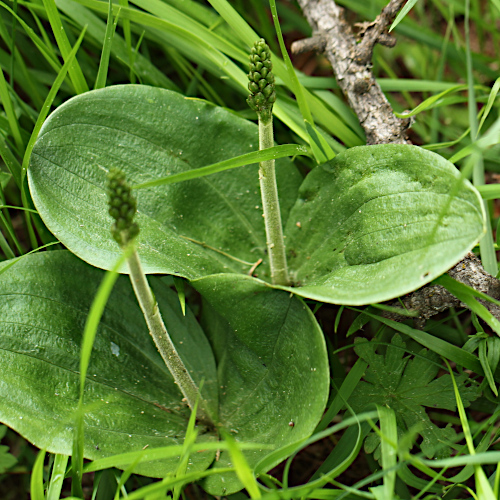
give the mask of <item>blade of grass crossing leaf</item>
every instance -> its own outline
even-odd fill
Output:
[[[46,500],[59,500],[67,467],[69,457],[66,455],[56,454],[54,460],[50,481],[48,485],[47,494]]]
[[[75,420],[72,460],[72,494],[78,497],[82,495],[83,460],[84,438],[84,416],[85,412],[83,402],[86,376],[93,346],[98,326],[108,299],[114,285],[119,275],[118,271],[125,262],[128,255],[132,250],[132,246],[128,247],[118,260],[111,271],[106,272],[104,278],[99,287],[88,314],[85,325],[83,335],[80,356],[80,395]]]
[[[476,451],[475,451],[473,439],[467,417],[454,375],[454,374],[447,360],[445,360],[453,385],[459,415],[465,438],[470,455],[475,455]],[[478,495],[478,500],[497,500],[494,494],[491,486],[481,465],[475,463],[474,467],[475,471],[476,488],[476,492]]]
[[[65,62],[67,61],[72,51],[70,43],[68,39],[60,18],[59,13],[54,0],[43,0],[43,1],[54,36],[59,49]],[[89,89],[81,68],[77,60],[73,56],[68,71],[72,84],[77,94],[80,94],[88,91]]]
[[[195,427],[196,423],[196,418],[199,401],[199,396],[195,403],[188,422],[186,433],[183,445],[183,450],[176,470],[175,477],[180,478],[186,475],[190,455],[192,451],[192,448],[195,443],[198,433]],[[183,483],[174,486],[173,500],[178,500],[181,495],[183,487]],[[200,386],[200,392],[202,388],[202,383]]]
[[[43,470],[45,455],[45,450],[40,450],[35,461],[32,471],[31,475],[30,488],[31,500],[45,500],[44,489]]]
[[[60,242],[58,241],[54,242],[51,242],[45,245],[38,247],[33,250],[10,261],[6,263],[2,263],[0,267],[0,275],[2,274],[8,269],[14,265],[21,259],[29,255],[38,251],[57,244]]]
[[[397,451],[397,443],[398,439],[397,432],[396,416],[394,411],[386,406],[376,405],[379,416],[380,427],[381,449],[382,465],[384,473],[383,480],[384,500],[393,500],[396,477]]]
[[[84,473],[94,472],[113,467],[125,468],[139,459],[137,463],[141,463],[168,458],[177,457],[182,453],[183,445],[173,445],[156,448],[147,448],[132,452],[121,453],[116,455],[95,460],[85,465],[84,469]],[[228,445],[223,441],[219,442],[206,442],[193,444],[192,452],[205,451],[228,450]],[[273,447],[260,443],[239,443],[240,448],[244,450],[269,449]]]
[[[193,483],[209,476],[221,474],[226,474],[230,472],[234,472],[234,468],[220,468],[218,469],[211,469],[201,472],[196,472],[188,474],[181,478],[177,478],[167,477],[162,481],[154,483],[139,489],[127,495],[125,500],[157,500],[170,499],[171,497],[167,496],[166,493],[178,484],[186,484]]]
[[[99,323],[108,299],[114,285],[119,275],[118,271],[124,264],[128,255],[133,250],[130,246],[119,258],[111,271],[108,271],[100,285],[92,304],[85,324],[82,341],[80,359],[80,399],[83,399],[86,376],[92,350]]]
[[[261,498],[261,493],[259,489],[258,484],[241,450],[236,442],[229,434],[224,432],[223,436],[228,446],[231,459],[237,475],[252,499]]]
[[[290,444],[274,451],[258,462],[255,467],[255,473],[258,474],[273,467],[289,457],[293,459],[295,455],[312,444],[322,440],[327,437],[355,425],[359,426],[359,424],[378,417],[377,413],[372,411],[351,417],[345,418],[339,423],[320,432],[315,432],[310,438],[301,440],[300,442]],[[299,497],[301,488],[293,488],[294,493]],[[315,482],[314,486],[321,486],[321,479]],[[367,433],[370,429],[370,426],[367,426]],[[243,448],[243,442],[238,445]]]
[[[0,67],[0,99],[9,124],[10,130],[15,142],[17,148],[19,153],[23,152],[24,144],[21,135],[20,129],[17,117],[13,108],[9,88],[7,83],[3,72]]]
[[[277,146],[260,151],[249,153],[227,160],[203,167],[171,175],[163,178],[133,186],[133,189],[142,189],[167,184],[171,184],[210,175],[230,169],[257,163],[267,160],[299,155],[310,156],[306,148],[300,145],[289,144]]]
[[[119,17],[120,11],[119,9],[113,22],[113,17],[112,0],[109,0],[109,5],[106,29],[100,62],[95,84],[94,89],[104,88],[106,86],[106,82],[109,64],[112,43],[117,24]]]
[[[404,7],[403,8],[398,14],[392,24],[389,30],[390,33],[399,23],[400,23],[413,7],[417,2],[419,0],[408,0]]]

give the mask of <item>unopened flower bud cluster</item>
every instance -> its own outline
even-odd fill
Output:
[[[249,106],[260,115],[261,119],[267,120],[271,118],[273,105],[276,100],[275,83],[275,79],[272,70],[271,53],[269,48],[263,39],[257,40],[251,50],[250,59],[250,70],[248,76],[249,81],[248,88],[251,93],[247,100]]]
[[[137,225],[133,221],[137,208],[137,203],[123,172],[116,168],[109,170],[107,189],[109,208],[109,213],[115,221],[112,227],[112,233],[115,240],[122,246],[137,236],[139,229]]]

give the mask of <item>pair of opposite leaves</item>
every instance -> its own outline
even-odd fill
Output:
[[[218,368],[202,365],[210,400],[218,406],[221,423],[238,432],[238,439],[282,446],[311,434],[324,408],[328,385],[328,370],[324,343],[314,318],[298,299],[246,274],[257,260],[265,260],[256,270],[263,281],[268,278],[257,167],[253,165],[199,179],[140,191],[138,197],[139,251],[146,273],[175,274],[188,278],[202,294],[207,304],[203,322]],[[451,164],[439,156],[412,146],[385,145],[355,148],[316,168],[303,180],[290,161],[277,161],[277,176],[291,277],[297,287],[284,289],[300,296],[327,302],[357,305],[387,300],[416,289],[451,267],[478,241],[485,227],[480,197]],[[70,100],[48,117],[33,151],[28,178],[33,200],[47,227],[78,257],[105,270],[113,266],[120,251],[110,234],[110,220],[106,211],[105,174],[112,166],[122,169],[132,183],[142,183],[244,154],[258,148],[257,126],[218,107],[165,90],[129,84],[87,93]],[[123,372],[115,362],[142,357],[135,352],[124,358],[109,353],[124,348],[103,333],[102,355],[93,353],[97,380],[129,397],[138,398],[137,386],[145,374]],[[132,423],[129,410],[117,413],[106,410],[106,396],[95,411],[87,414],[87,432],[103,442],[114,442],[105,434],[120,421],[125,439],[139,409],[134,398]],[[149,409],[173,408],[177,425],[168,412],[168,431],[151,427],[159,434],[147,438],[182,439],[183,409],[171,400],[165,401],[157,384],[147,399]],[[35,434],[29,409],[14,401],[1,419],[34,441]],[[52,284],[59,265],[81,266],[73,256],[57,252],[43,260],[43,275]],[[210,477],[206,489],[218,495],[241,487],[231,475]],[[35,334],[26,341],[37,354],[30,359],[50,360],[57,367],[63,356],[41,346]],[[100,446],[100,455],[91,450],[91,437],[86,454],[92,458],[140,445],[124,439],[118,445]],[[54,435],[67,451],[71,437],[54,429],[53,435],[38,446],[56,448]],[[31,280],[26,279],[20,304],[25,310],[33,295]],[[29,361],[25,370],[35,379],[48,363],[35,366]],[[61,400],[42,391],[45,411]],[[78,328],[71,343],[72,363],[77,363]],[[248,453],[252,466],[264,455],[265,451]],[[16,265],[10,271],[13,282],[25,271]],[[156,353],[148,352],[148,363],[159,369]],[[207,467],[213,457],[198,459],[200,468]],[[50,308],[45,304],[29,304],[28,310]],[[185,353],[197,360],[198,347]],[[26,424],[21,424],[17,414],[26,415]],[[22,383],[18,394],[30,393]],[[26,358],[26,354],[17,346],[13,350]],[[68,322],[68,310],[59,313]],[[55,333],[53,344],[57,344],[61,334]],[[52,379],[65,379],[59,371]],[[250,406],[242,411],[243,400]],[[82,295],[80,279],[77,294]]]

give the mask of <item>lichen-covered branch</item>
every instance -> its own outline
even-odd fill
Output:
[[[357,116],[365,132],[368,144],[401,143],[408,142],[405,133],[410,124],[410,120],[397,118],[371,71],[371,59],[373,47],[381,38],[386,41],[387,37],[385,33],[388,25],[401,6],[404,0],[392,0],[377,19],[365,27],[359,45],[350,25],[344,19],[343,10],[331,0],[297,0],[316,35],[316,40],[324,45],[315,47],[325,54],[332,65],[333,71],[340,87]],[[292,52],[298,46],[292,45]]]
[[[422,288],[400,299],[390,304],[394,308],[405,308],[410,311],[418,312],[418,319],[421,325],[429,318],[452,307],[468,307],[442,286],[431,285]],[[448,272],[452,278],[469,286],[498,300],[500,299],[500,281],[486,272],[477,256],[471,252]],[[500,307],[491,302],[479,300],[496,318],[500,320]],[[408,318],[394,313],[384,313],[384,317],[400,321]]]

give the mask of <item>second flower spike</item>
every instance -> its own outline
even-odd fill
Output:
[[[276,100],[275,83],[275,79],[272,70],[271,53],[269,48],[264,39],[261,39],[255,42],[251,50],[249,72],[248,77],[249,81],[248,88],[251,93],[247,100],[248,105],[257,113],[262,120],[267,121],[271,119],[273,105]]]

